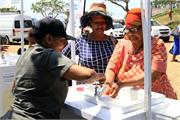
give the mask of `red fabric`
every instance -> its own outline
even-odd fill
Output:
[[[136,54],[131,55],[133,48],[132,44],[130,40],[120,40],[122,41],[118,42],[110,59],[106,69],[108,69],[115,73],[116,77],[117,75],[118,80],[125,82],[129,80],[134,77],[144,74],[144,50],[143,50]],[[151,57],[152,63],[152,69],[160,72],[161,74],[162,75],[158,78],[160,79],[153,79],[152,82],[152,91],[164,94],[166,97],[174,99],[177,99],[177,96],[174,90],[171,85],[167,75],[166,73],[167,61],[167,54],[166,49],[164,45],[162,40],[154,38],[151,42],[152,46],[152,55],[151,53],[152,59]],[[112,82],[114,79],[111,77],[109,77],[107,81]],[[141,88],[145,87],[143,85],[139,85],[140,89]],[[108,75],[108,73],[105,74]]]
[[[134,8],[130,10],[129,10],[126,16],[125,20],[125,24],[127,28],[130,28],[140,26],[142,25],[141,14],[141,9],[139,8]]]

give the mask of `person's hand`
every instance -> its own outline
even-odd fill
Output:
[[[111,83],[107,83],[109,84],[104,83],[106,84],[105,88],[106,87],[104,94],[105,95],[109,96],[113,98],[115,98],[118,94],[119,91],[121,87],[115,82]]]
[[[90,78],[91,79],[86,82],[89,83],[93,83],[97,81],[104,80],[105,79],[105,75],[102,73],[96,73],[95,71],[94,75]]]
[[[7,50],[9,46],[5,45],[7,46],[3,45],[1,46],[0,47],[0,51],[7,51]]]

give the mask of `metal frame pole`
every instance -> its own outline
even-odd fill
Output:
[[[85,14],[86,6],[86,0],[84,0],[83,12],[83,16]]]
[[[71,0],[70,7],[70,35],[74,36],[75,34],[75,33],[74,26],[75,28],[74,23],[74,0]],[[71,41],[71,59],[74,60],[75,60],[75,41]]]
[[[69,26],[70,28],[70,32],[69,30],[70,34],[70,35],[75,36],[75,31],[74,27],[75,29],[74,15],[74,0],[71,0],[70,3],[70,17],[69,21],[70,19],[69,23],[70,22]],[[73,40],[71,40],[71,59],[75,61],[75,56],[76,58],[75,51],[75,41]],[[72,80],[72,86],[75,86],[76,85],[76,81]]]
[[[86,9],[86,0],[84,0],[83,11],[83,15],[87,12],[85,11]],[[81,28],[81,36],[83,33],[83,28]]]
[[[21,0],[21,13],[20,22],[20,26],[21,30],[20,28],[21,38],[21,55],[24,51],[24,18],[23,20],[24,16],[23,11],[24,13],[23,6],[23,0]]]
[[[151,7],[150,0],[141,0],[141,11],[142,15],[143,31],[144,53],[144,67],[145,71],[144,74],[145,76],[144,81],[145,97],[144,95],[145,104],[144,106],[146,114],[146,120],[150,120],[152,119],[151,102],[151,86],[152,82],[151,77],[151,34],[148,33],[151,33],[151,21],[150,23],[151,17]]]

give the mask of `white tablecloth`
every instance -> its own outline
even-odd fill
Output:
[[[76,87],[70,87],[69,92],[67,98],[65,102],[66,107],[72,112],[86,119],[93,119],[114,120],[118,120],[116,119],[123,120],[145,120],[145,113],[144,109],[140,109],[127,113],[123,113],[119,111],[116,109],[109,109],[99,106],[101,105],[94,104],[85,100],[84,101],[83,91],[77,91]],[[164,102],[157,104],[152,106],[153,120],[159,120],[171,118],[173,120],[179,120],[180,118],[180,101],[178,100],[174,100],[166,98],[165,98]],[[164,119],[163,116],[166,116]]]

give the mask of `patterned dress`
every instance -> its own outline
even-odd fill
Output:
[[[123,40],[117,44],[114,50],[112,57],[111,57],[109,62],[107,68],[108,69],[112,70],[117,76],[118,79],[122,81],[126,81],[128,79],[141,74],[144,72],[144,52],[142,49],[139,53],[135,54],[130,54],[128,53],[132,53],[133,49],[131,42],[132,41],[127,40]],[[164,94],[166,97],[171,98],[177,99],[176,93],[174,91],[169,81],[166,73],[167,63],[167,54],[166,49],[163,42],[159,39],[153,38],[152,43],[152,69],[157,71],[161,72],[161,76],[159,79],[153,80],[152,85],[152,91]],[[139,86],[142,88],[143,88],[143,86]]]
[[[104,73],[107,66],[109,60],[113,52],[115,45],[118,42],[113,38],[109,37],[109,39],[100,41],[94,41],[82,36],[83,37],[81,37],[75,41],[75,51],[77,56],[78,54],[79,58],[79,64],[81,64],[83,66],[88,67],[93,69],[97,72],[100,73]],[[66,56],[69,57],[71,56],[71,44],[68,44],[65,49],[64,49],[62,53]]]

